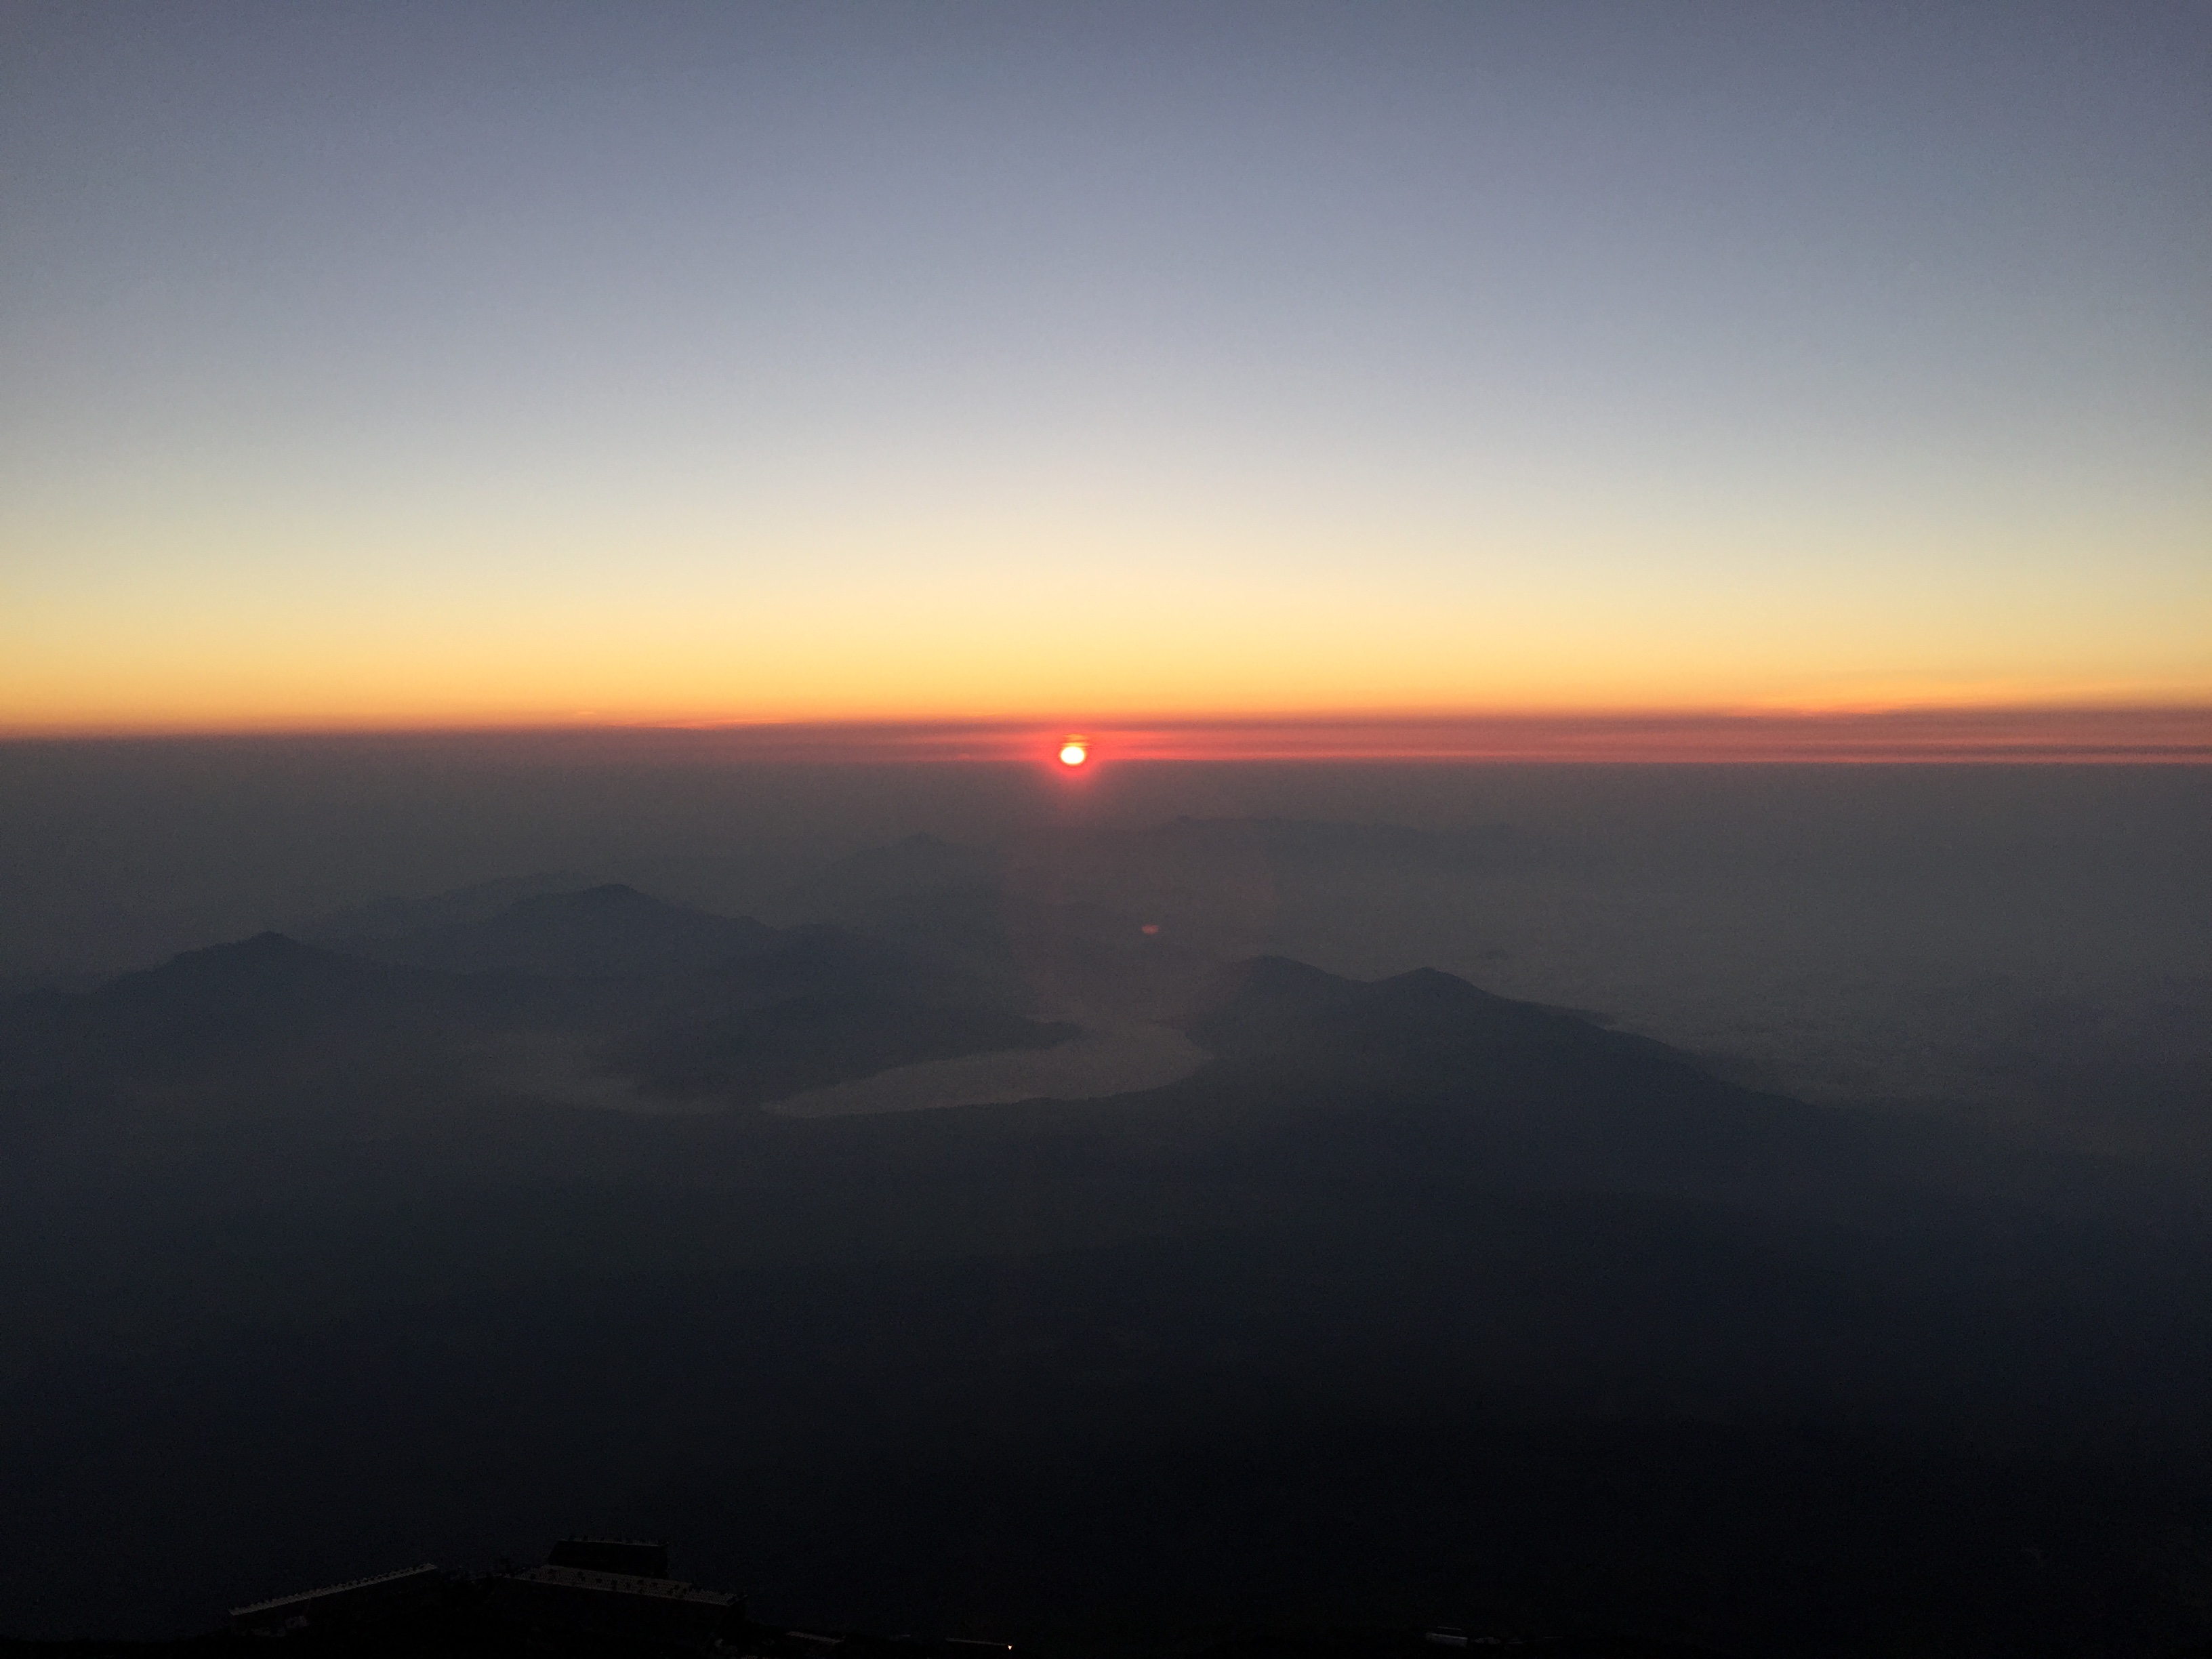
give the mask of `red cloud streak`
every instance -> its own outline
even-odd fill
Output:
[[[2212,764],[2212,707],[2026,708],[2015,707],[1810,712],[1507,714],[1445,716],[1114,720],[1079,709],[1060,721],[724,723],[367,729],[28,738],[15,743],[346,742],[369,746],[490,739],[538,754],[649,756],[662,762],[790,763],[1036,763],[1060,773],[1057,754],[1071,732],[1082,732],[1092,766],[1126,762],[1170,763],[1887,763]]]

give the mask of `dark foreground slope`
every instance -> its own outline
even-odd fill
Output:
[[[1218,1057],[1186,1082],[1138,1097],[819,1121],[739,1109],[682,1117],[551,1106],[476,1073],[401,1063],[423,1043],[374,1038],[419,1017],[466,1024],[471,997],[571,994],[553,978],[294,958],[272,972],[197,992],[194,1060],[163,1061],[162,1083],[68,1054],[112,1053],[107,1004],[18,1010],[3,1292],[1,1624],[22,1634],[185,1627],[226,1604],[425,1558],[465,1564],[577,1528],[672,1534],[688,1541],[684,1571],[753,1589],[767,1617],[882,1629],[979,1629],[1060,1647],[1156,1644],[1164,1633],[1331,1623],[1612,1631],[1746,1654],[2143,1654],[2207,1635],[2212,1261],[2185,1195],[2077,1162],[1822,1111],[1718,1081],[1668,1049],[1429,973],[1367,985],[1271,959],[1214,984],[1187,1028]],[[811,994],[866,1009],[877,968],[817,961]]]

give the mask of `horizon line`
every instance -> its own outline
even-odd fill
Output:
[[[2212,764],[2212,707],[2199,705],[2006,705],[1803,709],[1704,708],[1262,715],[1098,716],[1048,719],[537,721],[503,723],[343,723],[63,729],[0,732],[0,744],[12,748],[171,743],[477,742],[628,744],[714,751],[706,758],[795,763],[1011,763],[1046,759],[1068,735],[1085,736],[1099,763],[1401,763]]]

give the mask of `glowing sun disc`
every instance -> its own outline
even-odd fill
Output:
[[[1087,759],[1087,745],[1081,741],[1071,740],[1060,748],[1058,757],[1063,765],[1075,767],[1084,764]]]

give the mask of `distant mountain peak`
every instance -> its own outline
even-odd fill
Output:
[[[657,898],[623,882],[526,896],[491,915],[381,939],[348,941],[344,948],[376,959],[460,972],[513,971],[557,977],[656,975],[691,972],[770,950],[782,939],[777,931],[750,918],[722,916]]]
[[[1448,972],[1426,966],[1375,981],[1351,979],[1281,956],[1262,956],[1225,969],[1186,1030],[1200,1043],[1219,1054],[1251,1055],[1318,1053],[1395,1060],[1480,1047],[1486,1049],[1566,1041],[1617,1042],[1589,1020],[1568,1012],[1498,996]]]
[[[357,941],[368,939],[386,939],[465,921],[484,920],[512,907],[517,901],[549,893],[573,893],[592,884],[586,878],[569,872],[542,872],[472,883],[421,897],[386,896],[304,920],[293,930],[296,935],[315,942]]]

